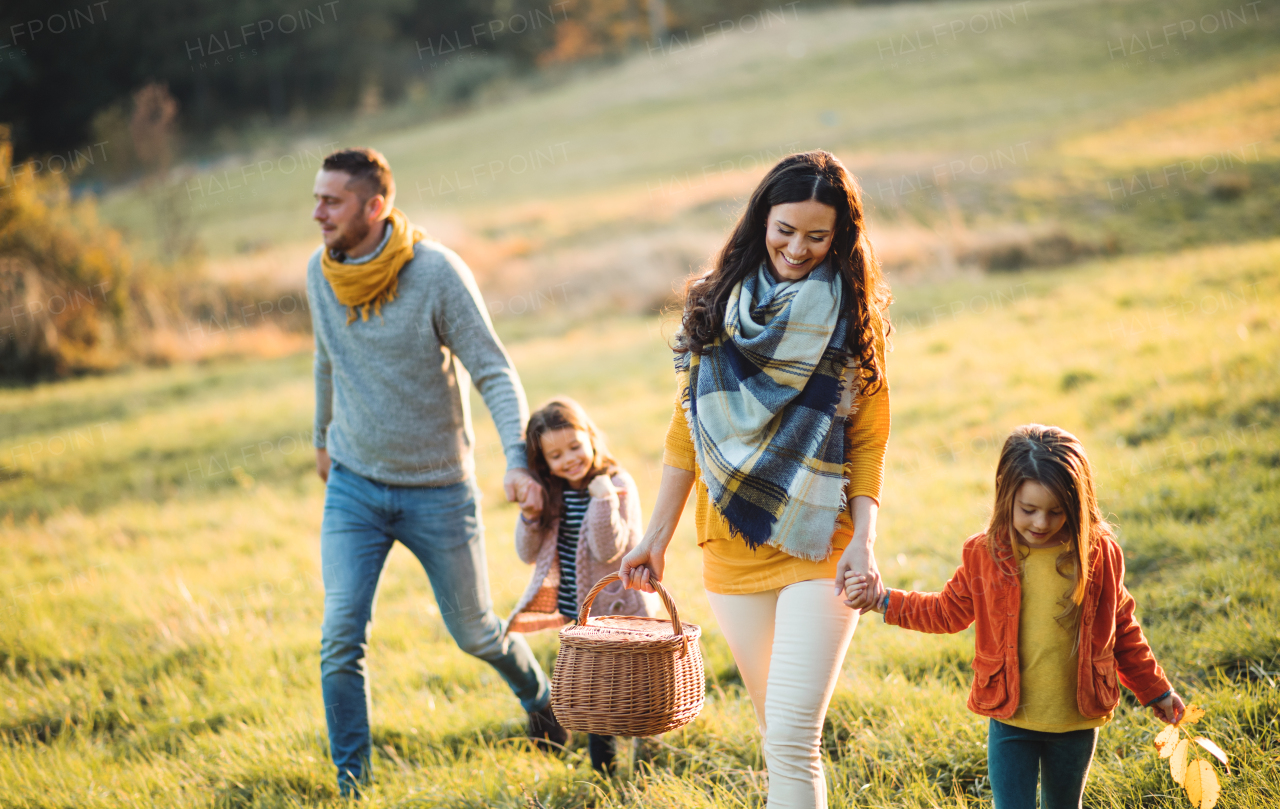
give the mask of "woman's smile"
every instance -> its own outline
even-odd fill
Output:
[[[804,278],[825,258],[830,249],[836,220],[836,212],[834,207],[812,200],[802,202],[779,204],[771,207],[766,224],[765,242],[769,258],[768,263],[775,279],[792,281]]]

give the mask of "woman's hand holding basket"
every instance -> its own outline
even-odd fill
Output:
[[[618,574],[625,588],[651,593],[655,592],[650,580],[662,580],[665,564],[665,552],[674,534],[694,482],[694,472],[665,464],[656,503],[643,539],[622,560]]]
[[[619,570],[619,577],[625,587],[651,593],[656,592],[650,580],[661,580],[665,565],[665,552],[667,543],[647,534],[635,548],[623,557]]]

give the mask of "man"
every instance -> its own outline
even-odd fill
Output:
[[[315,338],[317,472],[327,485],[321,539],[325,608],[322,636],[321,677],[331,748],[342,794],[352,794],[369,776],[371,742],[365,652],[378,580],[392,544],[398,539],[418,558],[427,573],[445,625],[461,649],[493,665],[529,713],[529,735],[543,745],[565,743],[568,733],[553,719],[547,678],[521,636],[505,636],[491,605],[474,467],[467,383],[473,379],[497,426],[507,463],[504,487],[508,499],[540,507],[543,492],[527,471],[523,433],[529,410],[519,378],[493,329],[470,269],[455,253],[434,242],[394,207],[395,185],[385,157],[372,149],[351,149],[330,154],[315,177],[313,218],[320,224],[324,245],[310,258],[307,281]]]

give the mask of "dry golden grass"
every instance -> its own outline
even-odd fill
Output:
[[[1280,156],[1280,71],[1273,70],[1253,79],[1165,108],[1142,114],[1109,129],[1068,140],[1059,147],[1063,157],[1084,159],[1107,166],[1120,167],[1199,158],[1230,152],[1237,154],[1241,162],[1273,160]]]

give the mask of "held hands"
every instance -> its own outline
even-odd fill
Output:
[[[887,590],[878,576],[874,581],[864,574],[851,570],[845,574],[844,586],[845,604],[851,607],[856,607],[864,603],[868,600],[872,600],[872,606],[863,609],[864,614],[868,609],[878,613],[884,613],[884,596]]]
[[[1168,696],[1151,706],[1155,716],[1168,724],[1175,724],[1180,721],[1185,711],[1185,706],[1181,697],[1175,692],[1171,692]]]
[[[514,467],[506,472],[503,483],[505,494],[509,502],[514,502],[518,504],[526,521],[534,521],[540,517],[544,506],[544,494],[542,486],[524,469]]]
[[[531,524],[537,523],[541,519],[542,509],[538,508],[521,506],[521,516],[526,523]]]
[[[846,606],[857,609],[863,614],[874,609],[883,598],[884,592],[883,586],[872,548],[874,540],[868,537],[861,537],[855,534],[851,543],[845,550],[838,563],[835,580],[835,591],[837,595],[844,594]],[[861,587],[851,595],[848,586],[850,575],[861,578]]]

